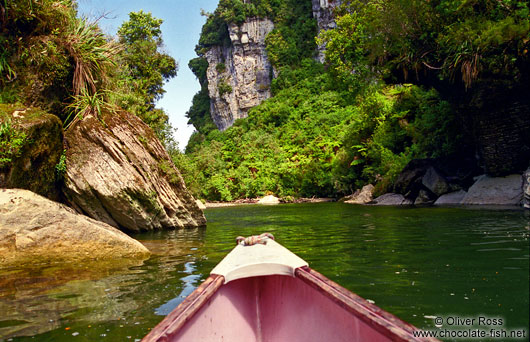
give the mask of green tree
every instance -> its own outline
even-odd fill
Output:
[[[528,75],[530,39],[530,13],[527,1],[496,0],[474,0],[470,1],[444,0],[431,1],[415,0],[349,0],[341,6],[337,20],[337,29],[328,31],[321,35],[321,43],[327,43],[326,59],[336,74],[347,75],[363,75],[367,68],[378,73],[392,82],[399,82],[406,79],[427,83],[442,81],[456,81],[468,88],[477,80],[488,78],[498,78],[519,81]]]
[[[155,107],[157,102],[165,92],[163,88],[165,82],[177,75],[178,65],[174,58],[167,54],[163,49],[163,42],[160,27],[163,21],[152,16],[152,14],[141,11],[129,13],[129,20],[123,23],[118,31],[119,40],[125,46],[120,56],[120,62],[122,66],[119,104],[124,108],[132,111],[153,128],[159,137],[166,145],[171,138],[171,129],[167,116],[164,111]]]

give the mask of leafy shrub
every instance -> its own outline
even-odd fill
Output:
[[[302,67],[297,69],[283,68],[274,84],[275,96],[250,110],[248,118],[239,120],[230,128],[223,132],[215,131],[195,136],[189,144],[186,155],[179,155],[176,162],[181,169],[187,183],[198,197],[213,200],[227,200],[239,198],[261,196],[269,192],[281,196],[305,197],[318,196],[338,196],[349,193],[367,183],[377,183],[377,191],[383,191],[390,187],[402,168],[413,158],[442,156],[451,153],[458,144],[453,113],[448,103],[441,100],[437,92],[410,85],[402,85],[370,88],[358,93],[348,93],[335,89],[332,76],[324,71],[322,65],[308,60],[302,62]]]
[[[26,134],[18,129],[12,124],[10,120],[6,120],[0,124],[0,168],[4,168],[10,165],[13,159],[19,156],[25,144],[28,142]]]
[[[222,79],[217,83],[219,94],[221,97],[232,92],[233,90],[231,86],[223,79]]]
[[[223,63],[218,63],[216,66],[216,71],[220,73],[222,73],[226,71],[226,65]]]

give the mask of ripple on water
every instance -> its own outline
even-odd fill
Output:
[[[505,317],[508,326],[528,326],[528,273],[529,269],[528,222],[522,211],[506,210],[447,208],[395,208],[354,206],[338,203],[284,205],[272,207],[249,206],[207,209],[208,228],[147,233],[134,236],[154,252],[151,258],[136,264],[114,265],[110,267],[65,265],[42,265],[32,269],[0,270],[0,340],[10,338],[16,341],[73,341],[72,333],[79,333],[74,339],[81,341],[110,341],[139,340],[203,281],[212,269],[234,245],[236,236],[272,232],[278,241],[308,261],[313,268],[403,319],[424,328],[434,327],[431,317],[455,314],[465,318],[482,314]]]

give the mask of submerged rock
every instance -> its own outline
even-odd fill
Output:
[[[72,262],[88,259],[105,259],[141,257],[146,257],[151,253],[140,243],[113,227],[80,214],[62,204],[54,202],[27,190],[15,189],[1,189],[0,194],[0,265],[41,261],[53,261],[62,260]]]
[[[189,193],[179,172],[173,164],[164,148],[151,129],[136,116],[123,111],[103,116],[103,123],[93,116],[88,116],[67,131],[65,137],[67,144],[67,166],[65,194],[71,205],[80,212],[116,227],[134,231],[142,231],[158,229],[195,227],[204,225],[206,221],[193,196]]]
[[[369,184],[364,186],[361,190],[357,190],[350,198],[345,201],[344,202],[344,203],[353,204],[366,204],[372,201],[373,197],[374,186],[371,184]]]
[[[0,188],[16,188],[27,189],[53,200],[59,200],[61,191],[60,186],[58,186],[56,166],[59,164],[63,150],[63,139],[62,124],[57,116],[46,113],[39,109],[13,105],[0,105],[0,122],[6,131],[2,134],[10,135],[12,145],[14,138],[18,140],[16,144],[16,153],[10,148],[11,152],[7,159],[0,161]]]
[[[387,193],[374,199],[373,201],[375,205],[409,205],[413,204],[412,201],[404,197],[403,195],[399,194],[391,193]]]
[[[461,204],[468,205],[520,205],[523,198],[523,181],[521,175],[517,174],[504,177],[497,177],[493,178],[485,175],[480,176],[476,181],[469,189]]]

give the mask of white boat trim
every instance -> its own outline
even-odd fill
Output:
[[[308,266],[308,263],[272,239],[268,239],[265,244],[257,244],[250,246],[237,245],[210,273],[212,275],[220,275],[224,277],[225,284],[233,280],[257,276],[282,275],[295,276],[295,270],[300,267]]]

